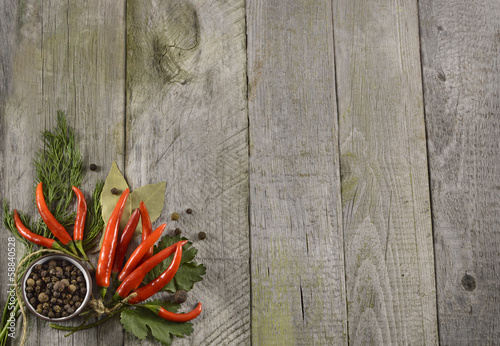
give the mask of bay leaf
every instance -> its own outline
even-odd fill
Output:
[[[156,221],[161,214],[163,209],[165,200],[166,182],[160,182],[158,183],[145,185],[136,189],[132,192],[130,197],[132,210],[134,210],[139,207],[141,201],[145,202],[152,224]],[[141,222],[139,222],[136,232],[141,232],[142,230]]]
[[[123,191],[129,187],[125,179],[120,171],[117,166],[116,162],[113,161],[110,171],[107,177],[101,194],[102,214],[103,219],[106,225]],[[122,229],[128,220],[131,214],[131,207],[130,209],[131,199],[129,194],[126,204],[125,208],[123,212],[121,225],[122,225],[124,219],[125,223],[122,227]],[[117,189],[118,193],[114,194],[111,192],[113,188]]]

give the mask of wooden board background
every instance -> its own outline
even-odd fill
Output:
[[[98,164],[97,172],[88,172],[83,187],[88,194],[95,179],[104,177],[114,159],[133,188],[161,180],[167,181],[165,208],[160,218],[195,241],[198,231],[207,231],[207,240],[197,242],[199,260],[208,267],[206,279],[194,289],[187,304],[203,301],[205,308],[191,337],[174,342],[178,345],[254,345],[439,344],[445,345],[494,344],[500,339],[499,229],[500,213],[499,83],[500,7],[497,1],[389,0],[360,1],[332,0],[129,1],[89,0],[85,1],[7,0],[0,3],[0,197],[19,209],[35,212],[31,200],[33,181],[32,154],[39,146],[39,131],[54,126],[57,109],[65,110],[84,153],[85,165]],[[121,330],[118,320],[68,338],[30,317],[28,345],[49,344],[147,345]],[[0,269],[0,291],[6,292],[6,270]],[[174,210],[182,216],[177,223],[168,218]],[[6,268],[7,257],[1,257],[0,268]],[[0,251],[6,251],[6,242],[0,242]]]

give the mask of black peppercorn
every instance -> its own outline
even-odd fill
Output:
[[[174,295],[174,302],[179,304],[185,302],[187,299],[187,292],[184,290],[177,290]]]
[[[89,167],[91,171],[96,171],[97,169],[97,165],[93,163],[89,165],[91,166]]]
[[[112,187],[111,192],[113,195],[118,195],[119,192],[117,188],[113,188]]]
[[[187,214],[192,214],[192,212],[193,212],[191,208],[188,208],[186,211]]]
[[[204,232],[199,232],[198,237],[200,240],[204,240],[206,237],[206,233]]]
[[[176,228],[174,231],[174,235],[180,235],[182,232],[180,228]]]

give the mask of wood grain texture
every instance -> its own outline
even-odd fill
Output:
[[[85,168],[91,162],[101,166],[115,159],[123,166],[124,138],[124,81],[125,75],[124,48],[124,3],[120,1],[107,2],[95,1],[41,1],[22,0],[2,2],[0,16],[0,31],[2,43],[0,47],[0,106],[1,135],[0,174],[0,197],[7,199],[13,207],[37,215],[32,201],[34,169],[31,162],[34,157],[34,151],[41,148],[40,130],[52,128],[55,124],[57,110],[66,111],[68,122],[76,131],[76,137],[85,158]],[[121,326],[115,334],[112,324],[106,324],[102,330],[96,329],[78,333],[68,338],[63,337],[65,333],[52,330],[46,322],[41,322],[30,316],[30,333],[26,344],[100,344],[104,345],[121,344]],[[82,190],[88,197],[97,178],[105,178],[101,169],[96,173],[88,171]],[[1,291],[6,293],[7,271],[3,269],[0,284]],[[0,258],[0,268],[7,268],[7,256]],[[5,254],[6,242],[1,242],[0,249]],[[18,243],[18,257],[24,251]],[[2,229],[2,240],[7,235],[6,231]],[[19,322],[18,331],[22,328]]]
[[[250,195],[252,297],[252,340],[255,345],[320,345],[347,344],[346,304],[344,286],[343,241],[342,237],[337,122],[335,91],[332,15],[330,1],[257,1],[247,1],[250,143]]]
[[[424,120],[420,70],[417,7],[415,1],[397,0],[354,1],[338,0],[333,2],[340,140],[343,221],[345,246],[349,341],[353,345],[428,344],[438,344],[435,297],[434,268]]]
[[[194,1],[152,1],[133,0],[127,2],[127,148],[125,174],[132,188],[160,181],[167,181],[166,204],[158,222],[167,222],[169,231],[179,227],[185,236],[192,240],[198,250],[197,260],[207,266],[207,275],[190,292],[186,310],[200,300],[205,308],[202,315],[193,321],[195,330],[192,336],[174,341],[176,345],[225,345],[248,344],[250,340],[250,290],[248,204],[248,125],[246,106],[245,11],[243,0],[218,2]],[[126,345],[136,344],[136,338],[127,333]],[[180,220],[173,222],[169,218],[172,212],[180,213]],[[196,238],[199,231],[207,232],[207,238],[201,241]],[[184,211],[190,207],[194,213],[189,215]]]
[[[440,340],[443,345],[496,345],[500,339],[500,302],[498,298],[500,290],[500,264],[498,260],[500,252],[500,168],[500,147],[498,139],[500,131],[500,54],[500,3],[496,1],[436,1],[421,0],[419,4],[424,80],[425,105],[428,133],[430,174],[431,179],[438,302],[438,312],[440,327]]]

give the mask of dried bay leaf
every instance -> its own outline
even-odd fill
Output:
[[[123,230],[129,219],[133,211],[138,208],[141,201],[145,203],[149,213],[152,224],[160,216],[164,206],[166,186],[166,182],[160,182],[158,183],[145,185],[134,190],[130,193],[125,206],[120,223],[120,230]],[[122,192],[129,187],[124,177],[118,168],[116,162],[113,162],[109,173],[106,179],[101,196],[102,212],[102,216],[106,226]],[[140,221],[136,231],[140,233],[142,228]],[[115,194],[111,192],[114,187],[119,193]],[[102,245],[102,238],[99,247]]]
[[[149,184],[138,188],[133,191],[130,197],[131,201],[132,209],[138,208],[142,200],[147,207],[151,222],[155,222],[161,214],[164,206],[166,186],[166,182],[160,182],[155,184]],[[138,231],[141,231],[141,222],[138,226]]]
[[[128,184],[120,171],[117,166],[116,162],[113,162],[109,173],[107,177],[101,194],[102,216],[105,222],[106,226],[110,217],[123,191],[129,188]],[[130,203],[130,196],[129,196],[122,218],[127,220],[130,216],[130,207],[128,206]],[[111,192],[113,188],[117,189],[118,193],[114,194]],[[126,215],[128,211],[128,216]]]

